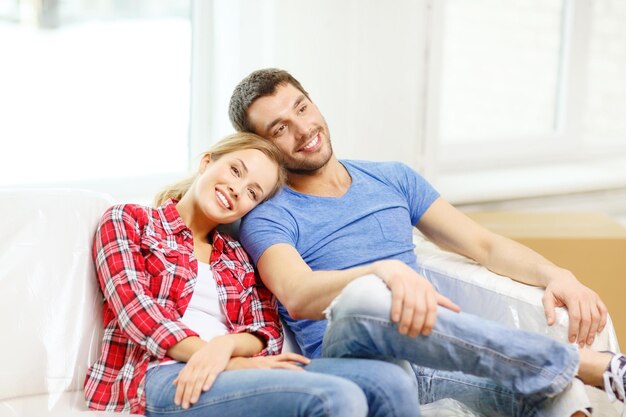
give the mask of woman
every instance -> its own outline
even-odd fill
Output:
[[[284,182],[280,152],[269,142],[249,133],[237,133],[226,138],[203,156],[197,174],[162,192],[156,199],[156,209],[132,204],[114,206],[107,210],[98,226],[93,247],[93,254],[100,286],[105,299],[103,321],[105,327],[101,357],[88,370],[85,385],[86,402],[91,409],[123,411],[152,416],[164,415],[199,416],[364,416],[368,414],[385,415],[392,406],[376,403],[376,398],[390,397],[389,393],[374,395],[346,379],[325,374],[365,366],[389,367],[389,372],[401,387],[391,387],[404,408],[412,400],[398,394],[405,384],[394,365],[375,361],[344,359],[329,359],[332,363],[315,366],[307,358],[293,353],[281,354],[282,335],[274,298],[257,280],[248,257],[237,241],[217,230],[216,226],[236,221],[258,204],[274,195]],[[303,366],[308,369],[319,372],[303,372]]]

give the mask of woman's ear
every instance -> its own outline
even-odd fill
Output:
[[[199,171],[201,173],[203,173],[208,165],[211,161],[211,154],[208,152],[207,152],[203,154],[203,155],[200,162]]]

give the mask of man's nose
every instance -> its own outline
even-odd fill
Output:
[[[308,138],[311,129],[310,128],[308,123],[304,120],[299,120],[294,123],[294,124],[296,132],[298,139],[307,138]]]

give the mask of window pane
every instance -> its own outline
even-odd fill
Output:
[[[626,143],[626,3],[622,0],[597,0],[592,2],[593,6],[591,25],[590,48],[590,57],[588,69],[588,96],[585,123],[585,135],[587,139],[596,141],[600,139]]]
[[[535,0],[531,1],[503,0],[446,0],[444,4],[443,48],[441,76],[442,86],[440,128],[443,144],[469,143],[481,139],[513,139],[522,135],[549,134],[555,130],[558,79],[560,60],[563,4],[563,0]]]
[[[191,33],[188,2],[180,1],[73,1],[29,2],[20,7],[17,17],[0,19],[0,52],[3,58],[0,73],[0,112],[2,119],[0,130],[2,149],[0,153],[0,185],[28,182],[76,180],[150,174],[187,169]]]

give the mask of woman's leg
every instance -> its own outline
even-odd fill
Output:
[[[369,411],[368,417],[419,417],[419,401],[415,378],[399,366],[388,362],[366,359],[334,358],[315,359],[306,367],[306,371],[338,376],[349,380],[357,384],[366,395]]]
[[[151,417],[163,416],[208,417],[214,416],[225,417],[255,416],[292,417],[365,417],[367,413],[367,405],[365,395],[357,385],[347,380],[335,376],[303,371],[253,369],[222,372],[209,391],[202,393],[198,402],[186,409],[174,404],[174,397],[176,386],[172,383],[185,364],[172,364],[149,369],[146,378],[146,416]]]

